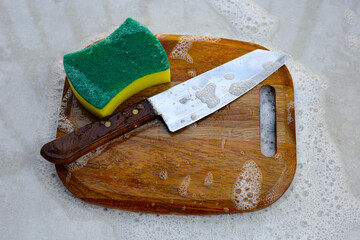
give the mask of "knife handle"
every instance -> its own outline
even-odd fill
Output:
[[[112,139],[128,132],[152,120],[157,116],[149,102],[147,100],[143,100],[138,103],[131,106],[123,111],[84,126],[62,137],[56,139],[44,145],[40,152],[45,159],[55,164],[68,164],[75,161],[75,160]]]

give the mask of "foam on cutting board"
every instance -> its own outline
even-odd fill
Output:
[[[56,175],[53,164],[47,162],[40,158],[37,163],[38,175],[48,191],[67,213],[69,218],[81,220],[101,219],[112,227],[118,239],[250,239],[343,239],[350,230],[359,225],[360,213],[360,203],[351,195],[345,182],[345,177],[339,153],[330,136],[324,118],[326,79],[312,73],[310,69],[291,59],[287,65],[293,77],[295,92],[295,104],[297,143],[297,171],[292,184],[286,193],[274,204],[262,210],[243,214],[237,214],[210,216],[171,216],[151,214],[143,214],[104,208],[88,204],[78,199],[68,192]],[[259,43],[274,50],[280,51],[271,45],[270,38],[276,25],[276,20],[250,1],[236,1],[214,0],[209,2],[212,7],[227,20],[232,28],[238,35],[237,39]],[[49,140],[53,138],[56,130],[58,113],[64,80],[63,70],[60,64],[56,64],[51,68],[47,114],[44,129],[44,139]],[[191,186],[191,176],[184,176],[183,182],[179,182],[179,194],[186,193],[187,187]],[[90,38],[88,43],[92,42],[99,37]],[[189,57],[180,60],[188,61]],[[214,174],[213,179],[218,178]],[[284,157],[280,155],[276,158]]]
[[[212,172],[208,172],[206,175],[205,179],[204,180],[204,186],[208,186],[212,185],[214,181]]]
[[[191,181],[191,177],[192,176],[189,175],[185,176],[180,184],[179,188],[178,189],[179,195],[184,196],[186,196],[188,192],[189,191],[187,191]]]
[[[236,209],[247,210],[254,208],[258,205],[260,193],[262,185],[262,174],[260,169],[255,161],[247,161],[243,166],[234,184],[233,189],[232,198],[234,205]]]
[[[174,48],[170,54],[170,58],[184,60],[190,63],[193,63],[193,59],[189,53],[189,51],[195,41],[203,41],[207,42],[214,43],[220,40],[219,38],[210,36],[209,36],[187,35],[189,36],[181,36],[177,44]]]
[[[70,88],[69,88],[63,97],[62,100],[60,108],[59,116],[58,121],[60,131],[64,132],[65,133],[69,133],[73,131],[74,131],[74,127],[70,120],[69,119],[65,117],[65,110],[66,104],[69,100],[71,96],[74,96]]]

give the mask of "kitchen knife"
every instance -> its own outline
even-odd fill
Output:
[[[47,160],[56,164],[68,164],[112,139],[128,132],[154,119],[160,115],[170,131],[174,132],[191,124],[214,112],[230,103],[253,88],[283,66],[290,56],[286,54],[258,49],[251,52],[175,86],[165,91],[131,106],[123,111],[87,125],[48,143],[43,146],[40,153]]]

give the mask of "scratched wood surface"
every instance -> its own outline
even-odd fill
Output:
[[[106,144],[89,154],[68,165],[56,165],[57,172],[65,187],[77,197],[89,203],[114,208],[135,211],[166,214],[223,214],[257,210],[270,205],[280,198],[290,185],[295,173],[296,163],[294,100],[293,84],[288,69],[284,66],[255,88],[224,108],[192,125],[174,133],[169,132],[160,118]],[[258,48],[264,48],[258,45],[234,40],[178,35],[157,35],[168,55],[172,78],[171,83],[159,85],[145,90],[130,98],[116,110],[119,111],[133,104],[231,60]],[[276,103],[276,154],[271,157],[264,156],[260,149],[260,88],[265,85],[270,85],[275,89]],[[63,100],[57,137],[63,136],[70,129],[76,129],[97,119],[89,113],[79,104],[66,83],[64,89]]]

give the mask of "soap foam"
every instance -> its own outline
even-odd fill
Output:
[[[262,184],[261,185],[262,179],[262,174],[260,169],[257,164],[253,161],[247,161],[243,166],[234,184],[233,189],[232,198],[235,208],[239,210],[249,210],[257,206],[259,200],[260,192]]]
[[[4,74],[1,70],[0,73],[0,87],[3,87],[5,85],[5,81],[4,78],[5,80]]]
[[[287,124],[289,124],[293,122],[294,120],[293,116],[292,118],[291,110],[294,109],[294,102],[289,102],[286,107],[287,113]]]
[[[188,192],[188,189],[191,179],[190,175],[187,175],[182,181],[178,189],[179,194],[182,196],[186,196]]]
[[[69,88],[65,94],[63,98],[61,103],[58,121],[58,126],[59,130],[65,133],[69,133],[73,131],[74,131],[74,126],[71,122],[65,115],[65,109],[68,102],[71,96],[73,96],[73,94],[70,88]]]
[[[350,35],[350,34],[345,36],[345,41],[347,45],[350,49],[359,51],[360,49],[360,39],[355,35]]]
[[[297,168],[295,177],[291,186],[278,201],[265,209],[245,214],[239,214],[208,216],[171,216],[151,214],[144,214],[105,208],[88,204],[75,197],[66,190],[57,175],[53,164],[46,161],[39,157],[37,164],[38,176],[54,200],[58,202],[72,220],[88,221],[96,219],[108,223],[114,230],[115,238],[126,239],[238,239],[240,235],[242,239],[344,239],[352,229],[358,229],[360,216],[360,203],[349,192],[344,173],[340,155],[329,134],[324,116],[325,102],[325,90],[327,86],[327,80],[312,73],[310,69],[292,60],[287,65],[294,81],[297,142]],[[271,46],[270,40],[277,21],[263,10],[248,0],[236,1],[215,0],[209,2],[219,14],[226,19],[237,33],[236,38],[245,41],[251,41]],[[41,142],[52,140],[55,136],[58,116],[65,76],[57,61],[50,69],[46,113],[39,136]],[[272,45],[271,50],[277,50]]]
[[[344,12],[344,16],[345,22],[351,26],[355,26],[357,23],[356,18],[356,14],[353,10],[349,9],[348,9]]]
[[[193,78],[194,77],[197,75],[195,70],[188,70],[188,72],[187,72],[189,77]]]
[[[155,34],[156,37],[160,40],[165,38],[167,36],[164,34]]]
[[[232,95],[239,96],[243,95],[245,93],[250,89],[255,86],[255,82],[252,80],[246,80],[248,81],[237,82],[230,85],[229,91]]]
[[[181,36],[177,44],[172,51],[170,55],[170,58],[184,60],[190,63],[193,63],[193,59],[188,53],[194,42],[199,41],[211,42],[212,43],[219,41],[220,39],[215,37],[207,36],[199,36],[188,35],[184,36]]]
[[[106,145],[103,145],[88,153],[84,155],[75,161],[69,164],[65,165],[65,166],[68,171],[68,173],[66,177],[66,181],[67,183],[70,181],[72,172],[73,172],[82,168],[88,163],[88,160],[94,157],[99,154],[105,149]]]
[[[255,4],[248,0],[241,1],[231,0],[209,0],[209,1],[219,14],[225,17],[229,22],[234,29],[238,32],[239,36],[242,41],[246,41],[264,44],[268,42],[267,40],[270,39],[271,34],[273,33],[277,25],[277,20],[272,17],[264,10]]]
[[[224,78],[227,80],[233,80],[235,76],[234,77],[234,73],[230,72],[225,74],[224,73]]]
[[[266,85],[260,88],[260,131],[261,147],[261,151],[264,155],[269,157],[274,155],[276,152],[276,120],[275,93],[275,89],[270,86]]]
[[[212,108],[219,104],[220,102],[220,100],[215,94],[216,85],[212,83],[208,83],[202,90],[196,92],[195,94],[198,99],[202,102],[207,104],[208,108]]]
[[[159,178],[163,180],[166,180],[168,178],[168,174],[166,170],[161,170],[158,175],[159,175]]]
[[[264,69],[261,73],[262,76],[266,77],[270,76],[270,75],[278,70],[282,65],[280,62],[267,62],[263,64],[263,67]]]
[[[212,172],[208,172],[204,180],[204,184],[205,186],[209,186],[212,185],[214,180],[213,181],[213,176]]]

